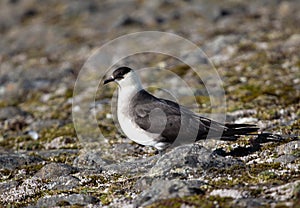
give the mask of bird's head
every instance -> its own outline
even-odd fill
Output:
[[[116,69],[110,77],[105,80],[104,79],[104,84],[106,84],[114,81],[115,82],[120,82],[125,79],[132,70],[128,67],[120,67]]]
[[[137,75],[134,71],[134,70],[128,67],[120,67],[115,70],[114,71],[110,77],[105,80],[104,81],[104,85],[111,82],[116,82],[120,87],[124,86],[123,87],[135,86],[140,87],[141,84],[140,83],[139,77]]]

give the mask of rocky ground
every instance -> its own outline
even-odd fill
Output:
[[[285,1],[259,0],[248,3],[244,1],[194,1],[72,1],[2,0],[0,6],[0,207],[47,207],[60,206],[79,207],[83,206],[94,207],[300,207],[300,202],[300,137],[300,12],[300,1]],[[252,136],[243,137],[235,142],[206,142],[178,147],[161,156],[153,149],[135,144],[122,135],[115,126],[111,115],[110,102],[115,86],[109,85],[104,93],[97,93],[97,110],[98,124],[107,139],[92,143],[83,142],[77,136],[72,120],[73,87],[81,68],[93,51],[108,41],[128,33],[148,30],[172,32],[192,41],[202,48],[212,61],[223,81],[226,97],[228,118],[229,122],[251,122],[256,124],[265,132],[269,132],[282,136],[271,138]],[[191,70],[185,66],[174,64],[171,70],[183,78],[193,80]],[[200,93],[196,99],[201,106],[200,113],[209,113],[211,108],[207,95]],[[159,59],[149,55],[141,55],[132,61],[155,67]],[[167,63],[167,59],[159,58],[160,65]]]

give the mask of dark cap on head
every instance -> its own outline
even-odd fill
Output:
[[[104,81],[104,84],[106,84],[115,80],[118,80],[123,79],[125,74],[129,73],[132,69],[128,67],[121,67],[117,68],[113,73],[112,76]]]

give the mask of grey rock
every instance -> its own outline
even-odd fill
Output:
[[[64,44],[60,44],[56,41],[62,40],[63,38],[63,31],[54,26],[46,26],[43,24],[34,24],[19,28],[14,28],[12,34],[11,32],[9,38],[11,38],[15,42],[10,46],[13,52],[19,52],[30,49],[34,49],[43,48],[44,51],[50,53],[55,52],[59,53],[59,49],[61,49]],[[18,35],[21,29],[22,33],[22,36]],[[50,42],[53,44],[46,44]]]
[[[51,163],[46,165],[35,174],[36,177],[38,178],[45,179],[49,179],[56,180],[57,177],[70,175],[71,174],[77,172],[77,170],[76,168],[63,163]]]
[[[60,194],[58,195],[48,196],[44,196],[44,197],[39,199],[36,204],[37,207],[48,207],[61,206],[74,205],[83,206],[91,204],[96,204],[99,200],[95,197],[89,195],[79,194],[69,194],[71,195],[64,194]]]
[[[67,4],[66,7],[67,7],[63,15],[66,17],[69,17],[76,16],[80,13],[87,12],[92,12],[90,13],[96,12],[99,10],[98,5],[92,1],[91,2],[87,2],[77,1],[79,2],[74,2],[71,4]]]
[[[161,180],[163,181],[158,181],[154,184],[147,190],[143,192],[136,198],[134,203],[136,207],[145,206],[149,205],[158,200],[171,198],[188,196],[196,194],[204,194],[204,192],[198,187],[203,183],[199,181],[187,181],[173,180],[167,181]]]
[[[243,165],[242,163],[234,159],[228,159],[218,155],[200,145],[196,143],[188,145],[180,146],[167,153],[163,155],[149,171],[146,175],[141,178],[136,182],[135,187],[138,190],[143,190],[149,188],[154,182],[161,180],[170,180],[178,178],[184,179],[188,179],[192,174],[194,178],[198,175],[200,177],[207,170],[211,168],[229,168],[235,165]]]
[[[293,47],[298,48],[300,45],[300,34],[293,34],[293,36],[292,34],[286,42],[285,42],[284,46],[287,47]]]
[[[155,175],[160,175],[165,176],[173,169],[180,169],[184,170],[187,168],[195,168],[199,170],[206,170],[212,168],[225,168],[230,167],[234,165],[241,165],[242,163],[234,159],[228,159],[220,156],[207,149],[199,144],[195,143],[196,144],[191,144],[178,147],[167,153],[162,156],[153,167],[150,172],[150,174]]]
[[[236,199],[240,198],[244,198],[246,196],[250,194],[246,191],[242,191],[234,189],[214,189],[210,194],[210,196],[218,196],[223,198],[228,197]]]
[[[34,177],[27,179],[20,183],[15,186],[14,187],[12,183],[12,187],[10,189],[3,192],[0,192],[0,199],[2,199],[0,202],[3,203],[21,202],[27,198],[34,196],[46,190],[44,184],[41,179]]]
[[[63,122],[59,120],[55,119],[45,119],[43,120],[37,120],[31,123],[30,125],[30,129],[37,131],[41,131],[42,129],[54,127],[62,125]]]
[[[285,184],[276,186],[272,185],[273,186],[269,188],[264,191],[266,197],[273,199],[277,201],[283,201],[291,199],[297,191],[298,188],[299,190],[300,180],[296,180]]]
[[[53,158],[56,158],[62,156],[67,157],[65,156],[70,156],[77,155],[79,151],[80,150],[74,149],[56,149],[54,150],[47,150],[35,151],[35,154],[39,156],[45,160],[53,160]]]
[[[182,56],[182,60],[186,63],[199,64],[207,65],[208,66],[209,62],[208,64],[208,59],[202,50],[199,49],[199,50],[192,51],[187,53]]]
[[[203,50],[210,56],[220,55],[225,48],[235,44],[239,43],[239,42],[241,38],[239,36],[235,35],[219,35],[221,36],[217,36],[213,41],[209,42],[208,42],[203,46]]]
[[[286,155],[282,155],[279,157],[275,159],[274,158],[274,162],[277,162],[285,164],[290,163],[295,161],[298,157],[297,157],[293,155],[288,154]]]
[[[73,165],[76,167],[83,168],[96,169],[100,169],[104,166],[109,164],[110,162],[106,160],[102,159],[102,151],[82,151],[79,156],[73,161]]]
[[[229,122],[233,122],[240,118],[250,117],[256,114],[257,112],[257,110],[253,109],[248,109],[244,110],[238,110],[233,112],[227,113],[226,117],[226,121]]]
[[[114,172],[120,174],[126,174],[130,175],[143,174],[149,172],[157,160],[160,156],[158,155],[153,156],[148,158],[139,159],[134,161],[118,163],[113,164],[109,165],[103,167],[103,170],[108,171]]]
[[[64,136],[60,136],[60,137],[55,138],[50,142],[45,144],[44,147],[47,149],[61,149],[66,148],[70,145],[75,144],[77,141],[77,139],[73,137]]]
[[[26,112],[22,111],[20,108],[12,106],[7,106],[9,107],[0,108],[0,120],[4,120],[17,116],[22,116],[26,115]]]
[[[30,165],[37,164],[42,162],[44,161],[40,158],[35,156],[30,156],[25,154],[13,153],[5,153],[0,155],[0,169],[7,169],[12,170],[19,167],[26,165]]]
[[[115,159],[118,161],[126,161],[129,159],[125,157],[128,156],[129,153],[137,151],[136,148],[136,146],[128,143],[121,143],[119,144],[114,144],[113,148],[111,150],[111,154],[113,154]],[[121,159],[118,159],[119,158]]]
[[[273,201],[269,199],[257,198],[243,198],[239,199],[236,199],[234,202],[235,205],[241,207],[253,208],[262,207],[268,206],[268,205]]]
[[[25,9],[28,7],[28,3],[29,1],[18,3],[11,3],[14,2],[20,2],[18,1],[1,1],[0,4],[0,11],[1,15],[0,22],[0,27],[3,31],[4,30],[8,29],[17,25],[19,25],[22,15],[23,14]]]
[[[18,185],[18,182],[16,181],[2,181],[4,182],[0,182],[0,193],[5,193],[14,188]],[[1,178],[3,179],[3,175]]]
[[[298,140],[294,141],[292,141],[288,143],[284,144],[281,145],[275,148],[275,152],[279,155],[287,154],[291,154],[296,151],[299,151],[300,147],[300,141]]]
[[[75,188],[80,185],[80,181],[79,179],[72,176],[61,176],[52,181],[46,185],[47,189],[52,190],[69,190]]]

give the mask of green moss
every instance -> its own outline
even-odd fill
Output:
[[[0,169],[0,177],[1,175],[0,182],[2,182],[12,178],[13,176],[13,171],[8,169]]]
[[[239,44],[238,47],[238,52],[244,52],[253,51],[257,49],[255,44],[253,43],[255,42],[243,42]]]
[[[258,197],[263,193],[263,189],[260,187],[255,188],[257,189],[250,189],[250,195],[253,197]]]
[[[70,165],[74,164],[73,163],[73,162],[78,155],[77,153],[73,154],[67,153],[61,153],[61,154],[48,158],[49,161],[53,162],[62,163],[66,163]]]
[[[0,141],[0,146],[4,148],[5,149],[13,149],[14,145],[15,147],[15,142],[16,138],[7,138]]]
[[[111,195],[109,194],[103,194],[100,196],[100,200],[103,205],[109,205],[112,201],[113,199]]]
[[[55,138],[61,136],[65,136],[76,137],[76,132],[73,123],[70,123],[60,127],[55,127],[44,129],[40,132],[40,137],[42,141],[50,141]]]
[[[249,85],[244,85],[240,87],[240,90],[244,90],[244,92],[242,96],[241,95],[241,100],[246,103],[247,102],[248,102],[254,99],[259,96],[262,92],[261,91],[260,86],[252,84],[247,84]]]
[[[278,177],[276,175],[275,172],[267,170],[265,171],[263,171],[258,174],[258,177],[264,181],[268,181],[276,178]]]
[[[191,68],[187,65],[178,65],[176,66],[169,69],[169,70],[177,74],[178,76],[183,77],[190,69]]]
[[[71,98],[73,95],[73,89],[67,89],[67,91],[65,93],[65,98]]]
[[[2,100],[0,100],[0,108],[3,108],[8,106],[8,103],[6,101]]]
[[[168,208],[170,207],[175,208],[179,208],[183,205],[194,207],[205,208],[218,207],[222,207],[227,208],[232,207],[232,200],[234,200],[230,198],[226,198],[215,196],[211,196],[207,197],[202,195],[192,195],[194,196],[181,197],[166,199],[160,200],[146,207],[149,208]]]
[[[211,108],[210,103],[211,105],[210,101],[210,97],[208,96],[195,96],[195,98],[197,102],[200,106],[200,108],[203,108],[204,106],[209,110],[211,111],[210,106]]]
[[[25,169],[27,174],[32,175],[40,170],[44,165],[45,164],[39,163],[37,164],[32,164],[34,165],[30,164],[25,166],[23,166],[19,169]]]

